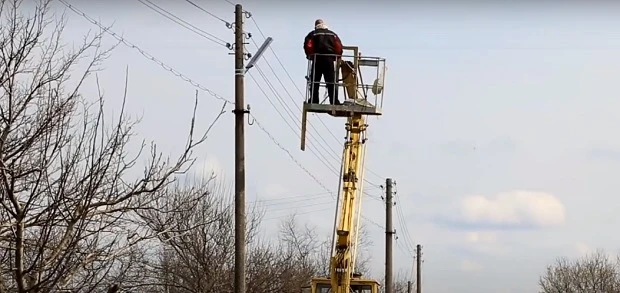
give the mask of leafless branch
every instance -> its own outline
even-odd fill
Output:
[[[604,293],[616,293],[620,292],[620,263],[617,259],[612,261],[607,254],[602,251],[598,251],[582,258],[574,261],[564,258],[560,258],[552,265],[548,266],[546,272],[539,280],[540,290],[541,293]]]
[[[125,109],[130,72],[126,71],[125,89],[120,115],[109,124],[103,111],[104,96],[97,77],[96,82],[99,94],[95,102],[80,95],[81,87],[115,48],[101,49],[102,32],[86,37],[80,45],[71,50],[64,45],[62,36],[65,20],[50,13],[50,0],[39,0],[33,13],[24,12],[21,1],[2,1],[0,8],[0,243],[4,253],[0,254],[0,292],[49,292],[54,290],[116,292],[122,286],[123,276],[135,271],[138,264],[142,264],[146,249],[166,231],[154,231],[144,216],[175,179],[174,175],[185,170],[193,163],[192,150],[207,139],[207,135],[222,115],[223,110],[203,133],[196,138],[195,119],[198,97],[194,106],[186,145],[178,157],[170,159],[158,152],[155,144],[151,143],[147,162],[140,177],[134,173],[147,143],[142,143],[134,156],[130,156],[128,147],[134,136],[133,129],[138,121],[130,118]],[[175,207],[160,207],[159,214],[179,214]],[[71,75],[78,64],[86,65],[79,75]]]

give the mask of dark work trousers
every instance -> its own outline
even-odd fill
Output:
[[[334,61],[330,58],[322,56],[317,56],[313,63],[313,69],[310,75],[309,79],[312,81],[311,85],[311,89],[312,97],[310,103],[314,103],[316,104],[320,103],[319,95],[320,83],[322,77],[324,77],[331,105],[332,104],[339,104],[338,97],[338,91],[336,85],[336,75]]]

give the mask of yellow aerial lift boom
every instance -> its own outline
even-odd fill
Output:
[[[336,90],[344,88],[345,99],[343,105],[319,104],[310,104],[311,87],[319,85],[314,83],[308,77],[307,98],[303,106],[302,119],[301,150],[305,150],[305,136],[307,120],[307,113],[326,113],[334,117],[342,117],[347,119],[346,126],[346,134],[341,169],[340,187],[334,226],[334,237],[329,276],[312,278],[309,288],[305,288],[304,292],[317,293],[379,293],[379,284],[376,280],[366,279],[355,273],[355,261],[357,254],[357,239],[361,214],[361,201],[363,193],[365,148],[366,115],[380,116],[383,102],[383,87],[385,75],[385,59],[377,57],[365,57],[360,54],[357,47],[349,46],[343,46],[344,53],[342,57],[338,59],[335,73],[337,85]],[[372,74],[373,84],[365,84],[363,78],[363,72]],[[308,76],[312,76],[312,63],[310,59],[308,66]],[[321,83],[320,87],[324,87],[326,83]],[[368,97],[374,97],[374,101]]]

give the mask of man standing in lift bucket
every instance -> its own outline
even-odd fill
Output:
[[[311,73],[308,80],[312,81],[311,92],[312,94],[310,103],[319,104],[319,91],[321,78],[324,77],[330,102],[332,105],[340,105],[338,98],[338,91],[336,85],[336,80],[335,61],[343,55],[343,46],[337,34],[330,30],[322,19],[315,20],[315,29],[306,36],[304,42],[304,50],[308,60],[313,60]]]

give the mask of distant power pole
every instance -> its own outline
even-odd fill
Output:
[[[412,282],[410,281],[408,281],[407,288],[407,293],[412,293]]]
[[[245,224],[246,220],[245,209],[245,143],[244,138],[245,114],[249,113],[245,110],[244,91],[244,76],[245,72],[244,63],[245,59],[243,21],[244,13],[241,4],[235,5],[235,101],[235,107],[233,111],[235,118],[235,255],[234,278],[234,293],[246,293],[245,274],[245,263],[246,245]]]
[[[393,181],[391,178],[387,178],[386,181],[386,244],[385,277],[385,283],[386,293],[394,293],[393,288],[393,241],[394,233],[392,217],[393,197]]]
[[[416,247],[416,293],[421,293],[421,262],[422,254],[421,250],[421,246],[419,243]]]

